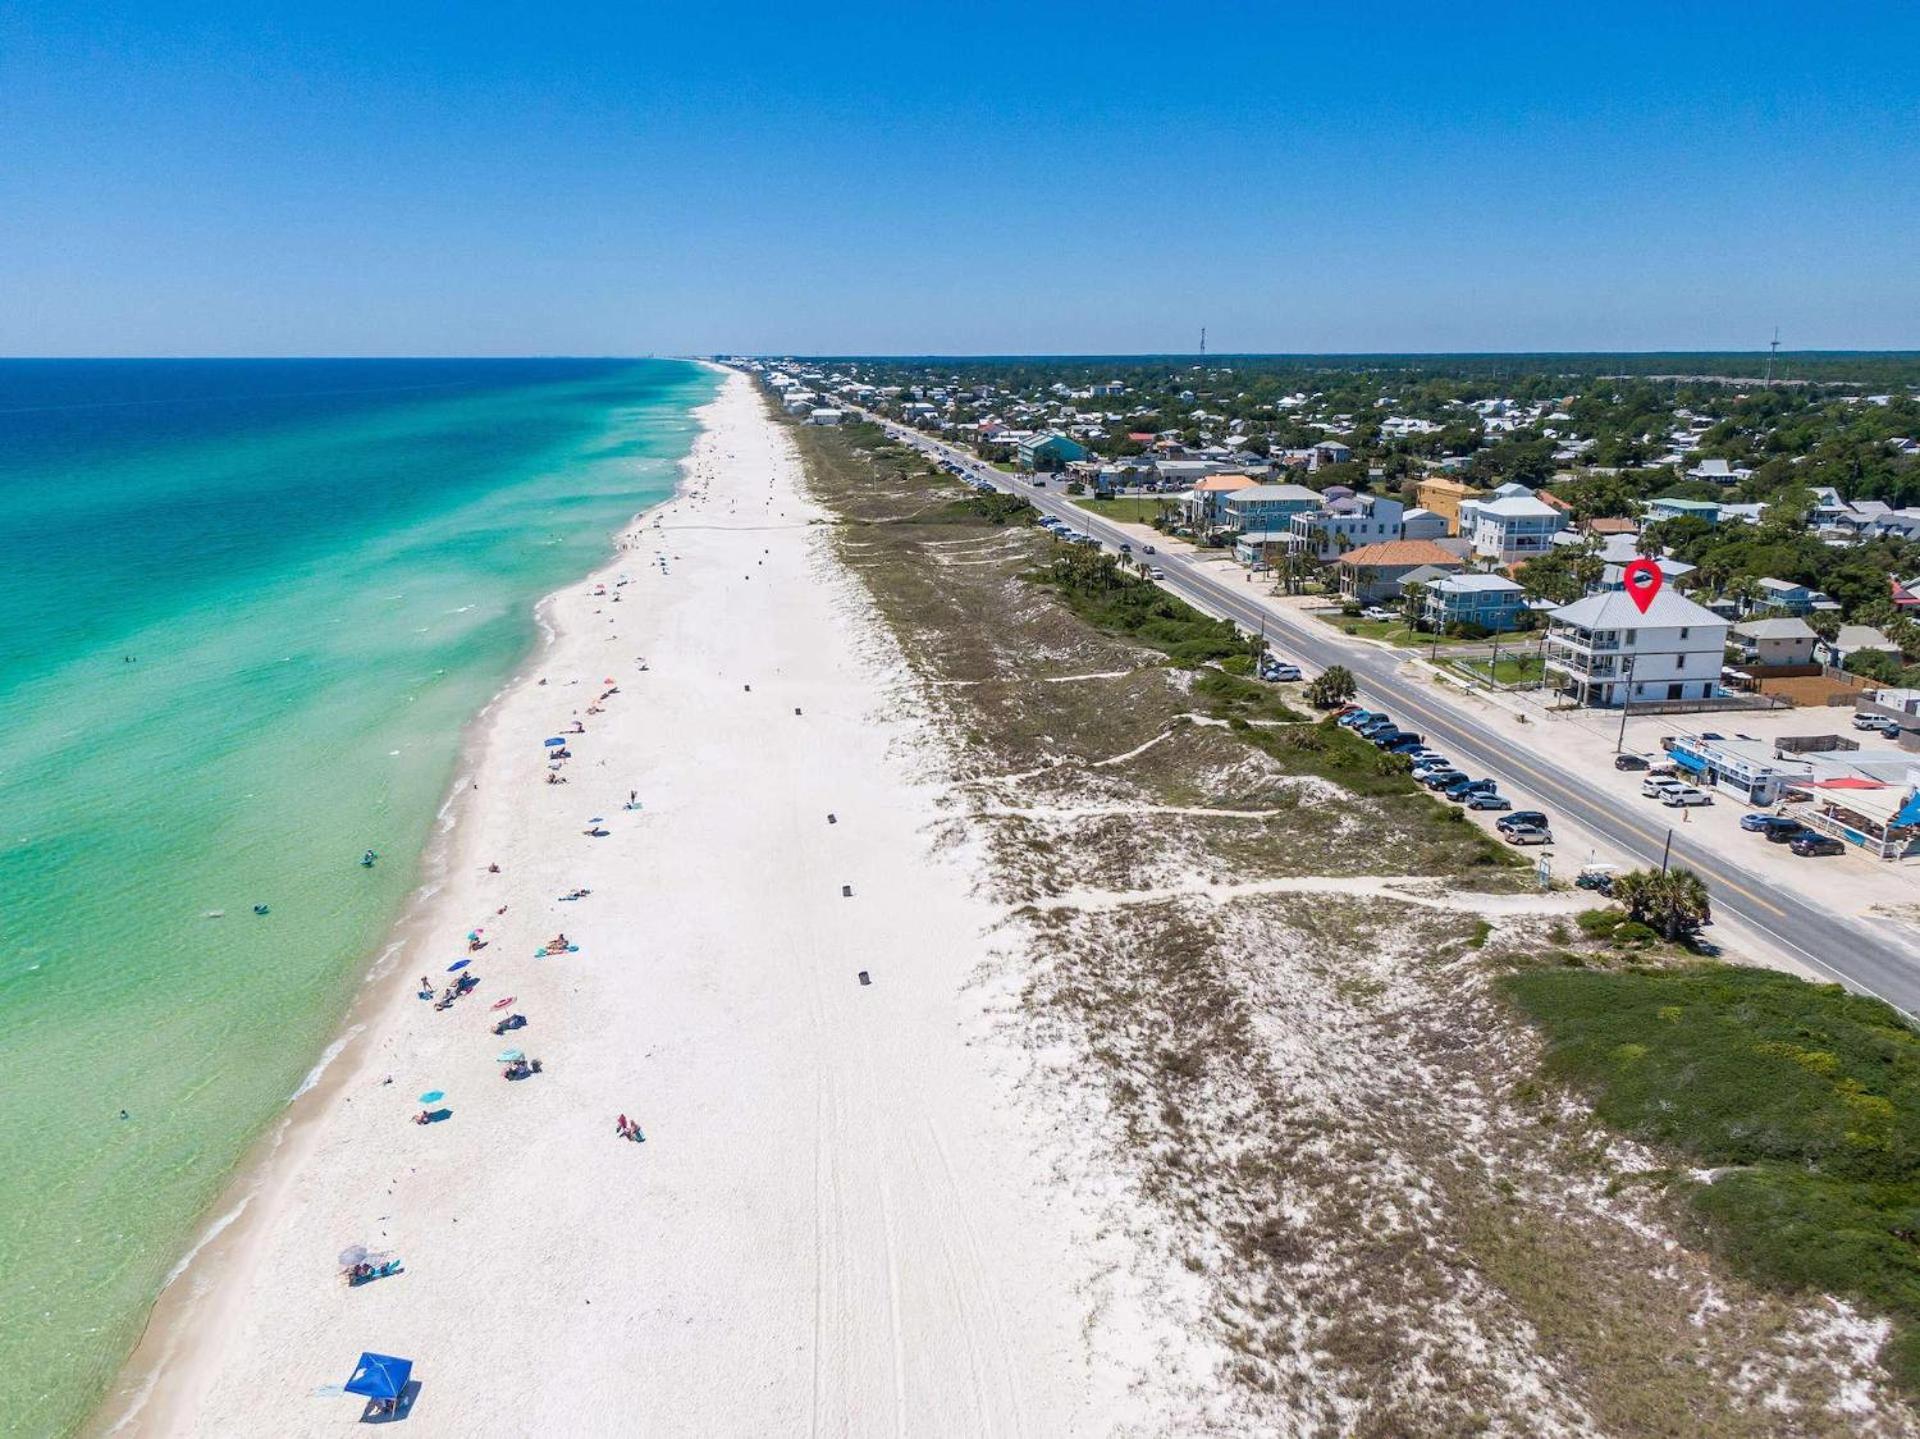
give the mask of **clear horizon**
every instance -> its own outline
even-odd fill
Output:
[[[14,161],[0,182],[0,354],[40,358],[755,354],[1132,356],[1191,353],[1204,324],[1211,354],[1763,353],[1775,332],[1790,352],[1920,349],[1920,200],[1902,180],[1920,158],[1919,13],[1893,4],[1850,6],[1846,25],[1817,25],[1787,5],[1616,8],[1579,17],[1484,5],[1469,19],[1397,3],[1371,11],[1367,28],[1302,7],[1207,6],[1172,24],[1152,5],[976,5],[954,15],[854,4],[824,18],[758,3],[640,13],[599,3],[537,15],[506,7],[213,5],[29,4],[0,12],[0,116]]]

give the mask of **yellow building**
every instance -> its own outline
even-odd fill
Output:
[[[1416,504],[1441,517],[1446,521],[1448,536],[1457,536],[1460,532],[1460,507],[1463,501],[1480,497],[1487,492],[1446,476],[1436,476],[1418,481],[1416,489]]]

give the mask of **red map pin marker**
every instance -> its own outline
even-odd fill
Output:
[[[1623,571],[1623,579],[1626,592],[1644,616],[1662,586],[1665,577],[1658,565],[1650,558],[1640,557],[1627,564]]]

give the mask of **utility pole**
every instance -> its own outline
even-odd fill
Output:
[[[1633,656],[1629,655],[1626,659],[1623,675],[1622,704],[1622,717],[1616,744],[1616,756],[1623,751],[1625,730],[1631,701],[1631,678],[1633,667]]]
[[[1765,384],[1767,388],[1771,388],[1774,377],[1774,368],[1780,344],[1778,327],[1776,325],[1775,334],[1770,346],[1765,375]]]
[[[1667,874],[1668,870],[1673,832],[1672,828],[1668,827],[1666,834],[1665,844],[1663,848],[1663,855],[1660,872],[1663,876]]]

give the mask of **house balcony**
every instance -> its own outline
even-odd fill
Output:
[[[1611,631],[1589,632],[1569,628],[1550,632],[1547,639],[1547,650],[1584,663],[1602,657],[1617,657],[1623,653],[1619,633]]]

